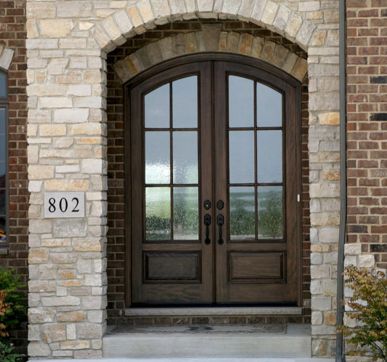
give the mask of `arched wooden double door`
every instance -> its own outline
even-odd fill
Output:
[[[128,221],[127,230],[129,266],[128,301],[131,305],[296,305],[300,302],[299,207],[299,184],[298,129],[299,82],[268,65],[245,57],[226,55],[202,55],[173,60],[143,74],[127,86],[126,94],[128,101],[127,126],[127,187]]]

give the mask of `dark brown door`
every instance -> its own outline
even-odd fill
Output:
[[[131,294],[127,300],[132,305],[238,305],[281,304],[296,305],[299,301],[298,200],[299,186],[297,147],[298,142],[297,129],[299,90],[297,82],[264,65],[239,57],[228,56],[226,61],[219,56],[194,57],[162,66],[159,70],[141,78],[127,87],[130,100],[130,154],[131,159],[128,201],[130,205],[131,265]]]

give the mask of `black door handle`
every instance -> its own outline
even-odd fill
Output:
[[[224,244],[222,229],[222,227],[224,224],[224,216],[222,214],[218,214],[217,216],[218,234],[218,244],[220,245]]]
[[[205,244],[207,244],[207,245],[211,243],[211,241],[209,237],[210,231],[211,219],[211,215],[209,214],[205,214],[204,217],[204,225],[206,226],[205,237]]]

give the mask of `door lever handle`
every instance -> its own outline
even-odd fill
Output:
[[[218,244],[220,245],[224,244],[223,236],[222,227],[224,224],[224,216],[222,214],[218,214],[217,216],[218,234]]]
[[[210,233],[211,217],[211,215],[209,214],[205,214],[204,217],[204,225],[206,226],[205,237],[205,244],[207,244],[207,245],[211,243],[211,241],[209,237]]]

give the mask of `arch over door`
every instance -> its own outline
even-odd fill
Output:
[[[298,138],[298,106],[300,102],[299,82],[264,64],[241,56],[203,55],[172,61],[141,76],[127,86],[128,108],[128,142],[127,155],[130,160],[127,201],[130,217],[127,228],[130,239],[130,291],[127,299],[131,306],[150,305],[296,305],[300,303],[299,289],[300,257],[299,253],[300,235],[298,196],[300,184]]]

